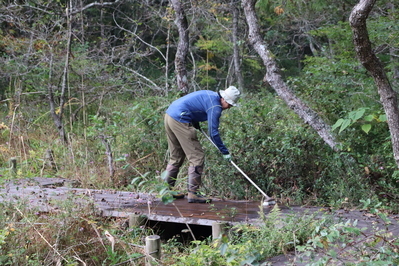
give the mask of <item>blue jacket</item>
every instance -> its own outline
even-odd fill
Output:
[[[222,107],[220,101],[221,98],[217,92],[206,90],[201,90],[186,95],[174,101],[165,112],[177,122],[188,123],[208,121],[208,134],[212,140],[223,154],[230,154],[220,137],[219,130],[219,121],[222,111]]]

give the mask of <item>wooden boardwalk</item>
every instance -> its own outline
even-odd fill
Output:
[[[80,206],[88,206],[91,202],[99,215],[106,217],[116,217],[127,218],[131,215],[145,215],[151,221],[210,226],[215,222],[225,221],[231,224],[240,223],[259,224],[259,213],[263,212],[266,218],[273,207],[260,207],[261,202],[241,201],[231,201],[215,200],[210,204],[203,204],[187,203],[187,199],[180,199],[166,205],[154,195],[121,191],[73,188],[68,180],[57,178],[36,178],[24,180],[17,180],[0,186],[0,202],[25,202],[42,212],[49,212],[59,210],[60,203],[69,200]],[[279,204],[280,212],[284,215],[292,215],[315,214],[319,217],[327,214],[338,220],[356,220],[359,228],[371,228],[377,225],[381,226],[385,225],[377,215],[369,215],[366,211],[341,209],[332,211],[328,208],[299,206],[283,206]],[[397,235],[399,232],[399,215],[390,215],[394,222],[391,226]]]
[[[43,212],[58,211],[61,202],[70,201],[81,206],[88,206],[92,203],[98,214],[107,217],[118,217],[127,218],[133,215],[146,215],[149,221],[167,225],[169,229],[163,231],[164,239],[168,239],[179,232],[183,233],[182,229],[188,224],[195,228],[208,231],[205,233],[201,232],[195,237],[205,237],[213,232],[213,222],[225,221],[231,224],[237,223],[260,224],[259,213],[264,212],[266,219],[273,208],[269,207],[260,207],[260,202],[215,200],[210,204],[189,204],[186,199],[177,200],[170,204],[164,204],[154,195],[108,190],[101,190],[74,188],[68,180],[53,178],[36,178],[27,180],[17,180],[0,186],[0,202],[9,202],[15,204],[25,202]],[[315,218],[331,214],[331,218],[337,221],[356,221],[356,226],[366,231],[358,237],[365,238],[377,230],[384,230],[385,234],[399,235],[399,215],[390,215],[389,219],[393,222],[388,225],[377,215],[360,210],[353,210],[341,209],[332,211],[328,208],[297,206],[286,207],[279,205],[280,213],[284,215],[291,215],[316,214]],[[295,260],[290,254],[274,258],[271,263],[275,265],[286,265]],[[365,240],[358,240],[354,242],[361,243]]]
[[[6,184],[0,190],[0,201],[24,201],[35,207],[40,211],[49,212],[58,208],[61,201],[72,200],[78,204],[86,204],[93,202],[98,211],[99,215],[110,217],[128,217],[132,214],[145,215],[149,220],[165,222],[183,223],[210,226],[216,221],[226,221],[230,223],[254,223],[259,217],[259,213],[262,209],[266,214],[271,211],[271,207],[261,207],[261,202],[241,201],[227,201],[215,199],[209,204],[188,203],[186,199],[177,199],[173,203],[165,204],[155,195],[142,193],[134,193],[125,191],[103,190],[99,190],[79,188],[73,188],[68,180],[57,178],[36,178],[27,180],[17,180]]]

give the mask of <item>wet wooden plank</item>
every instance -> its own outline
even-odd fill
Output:
[[[132,213],[142,213],[148,216],[149,219],[159,221],[183,223],[205,225],[211,225],[215,221],[227,221],[232,223],[241,222],[251,222],[259,217],[258,213],[260,210],[260,202],[214,200],[211,204],[188,203],[186,199],[180,199],[173,202],[174,203],[165,204],[160,201],[154,201],[149,204],[145,204],[140,206],[131,206],[134,202],[127,204],[123,210]],[[121,210],[118,208],[103,208],[103,210],[112,211]]]
[[[36,208],[40,211],[47,212],[58,209],[59,203],[68,200],[74,201],[78,204],[86,204],[93,202],[101,215],[113,217],[127,217],[131,214],[139,214],[146,215],[150,220],[167,222],[171,222],[204,225],[211,225],[215,221],[227,221],[232,223],[249,222],[258,219],[261,203],[259,202],[243,201],[229,201],[214,199],[211,204],[188,203],[186,199],[177,199],[173,203],[165,204],[153,194],[139,193],[135,193],[126,191],[104,190],[99,190],[79,188],[75,188],[64,186],[68,181],[61,179],[38,179],[21,180],[10,182],[0,189],[0,201],[23,201]],[[266,211],[271,208],[265,208]]]

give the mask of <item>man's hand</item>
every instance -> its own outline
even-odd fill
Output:
[[[193,127],[198,130],[202,130],[201,129],[199,122],[192,122]]]
[[[223,157],[226,161],[230,162],[231,160],[231,155],[229,154],[224,154]]]

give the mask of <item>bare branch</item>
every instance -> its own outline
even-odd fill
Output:
[[[101,7],[113,5],[114,5],[121,1],[119,0],[114,1],[116,2],[102,2],[104,3],[94,2],[89,4],[83,7],[84,8],[76,9],[72,10],[71,13],[72,15],[78,13],[79,13],[87,9],[95,6],[99,6]]]
[[[114,64],[114,65],[125,69],[133,73],[146,81],[151,84],[153,89],[158,90],[162,90],[158,85],[151,80],[134,70],[125,66],[117,64]]]
[[[114,22],[116,24],[118,28],[127,32],[133,35],[134,36],[143,43],[148,46],[157,51],[162,57],[166,62],[167,60],[167,59],[165,55],[156,47],[148,43],[141,38],[135,33],[119,25],[115,18],[115,16],[113,16]]]

